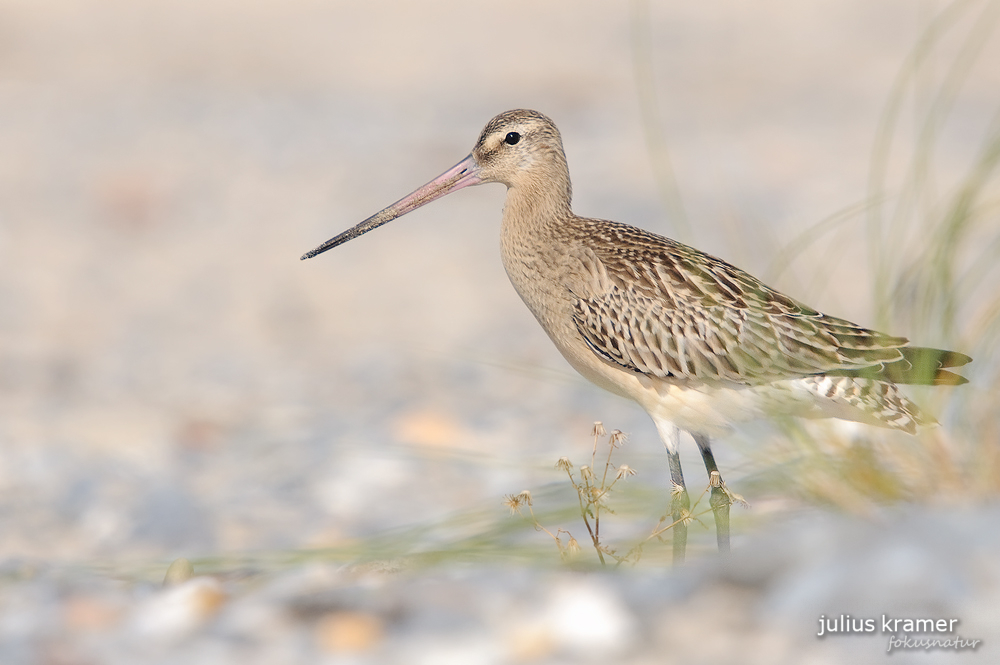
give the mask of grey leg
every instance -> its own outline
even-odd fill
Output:
[[[671,479],[673,486],[670,506],[672,519],[675,523],[672,528],[673,536],[673,560],[675,564],[681,563],[685,560],[688,526],[682,520],[690,510],[690,500],[685,484],[679,456],[676,446],[668,446],[668,457]],[[674,429],[674,442],[679,436],[679,430]]]
[[[730,549],[730,507],[732,499],[724,484],[710,448],[710,438],[701,434],[692,434],[699,448],[709,475],[711,488],[710,503],[716,521],[718,548],[721,553],[728,553]]]

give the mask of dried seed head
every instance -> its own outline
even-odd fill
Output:
[[[579,553],[581,549],[579,543],[574,537],[573,537],[571,535],[566,547],[567,551],[570,555],[574,556]]]
[[[581,466],[580,471],[581,477],[586,480],[590,480],[594,479],[594,474],[589,466]]]
[[[594,436],[603,436],[607,433],[601,421],[595,421],[592,432]]]
[[[626,464],[621,464],[618,468],[616,476],[616,479],[620,479],[636,475],[636,472],[632,469]]]
[[[531,494],[529,490],[523,490],[517,497],[520,501],[522,505],[530,506],[534,505],[532,503]]]
[[[556,469],[560,469],[566,471],[571,471],[573,467],[572,464],[568,458],[564,456],[565,457],[560,457],[555,466]]]
[[[736,493],[729,490],[723,484],[723,488],[731,502],[734,502],[739,504],[745,508],[749,508],[750,504],[746,501],[744,497]]]
[[[620,447],[627,441],[627,435],[619,430],[615,429],[611,434],[610,438],[609,443],[613,448]]]
[[[517,514],[521,514],[522,498],[520,494],[518,495],[505,495],[504,498],[503,505],[507,506],[510,510],[512,515]]]

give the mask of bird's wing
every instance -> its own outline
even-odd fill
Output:
[[[906,338],[888,336],[820,313],[768,287],[752,276],[723,261],[676,242],[625,225],[601,226],[608,238],[585,247],[578,256],[584,270],[581,293],[574,291],[574,320],[580,334],[595,354],[607,361],[635,372],[660,377],[759,383],[837,371],[845,373],[900,361]]]

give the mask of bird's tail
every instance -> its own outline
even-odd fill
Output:
[[[956,352],[922,347],[902,347],[898,350],[904,355],[901,359],[864,368],[825,372],[829,376],[852,377],[897,384],[926,385],[960,385],[968,382],[967,378],[944,369],[962,366],[970,362],[972,358],[964,354]]]
[[[816,395],[822,398],[820,407],[826,416],[900,430],[915,434],[919,426],[934,425],[936,421],[922,412],[918,406],[906,397],[894,383],[853,376],[834,376],[829,374],[809,377],[803,380],[805,386]]]

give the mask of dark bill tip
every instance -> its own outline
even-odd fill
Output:
[[[436,178],[400,200],[352,228],[345,231],[301,256],[300,260],[309,259],[340,245],[447,194],[471,185],[480,184],[479,168],[471,154],[463,160]]]

